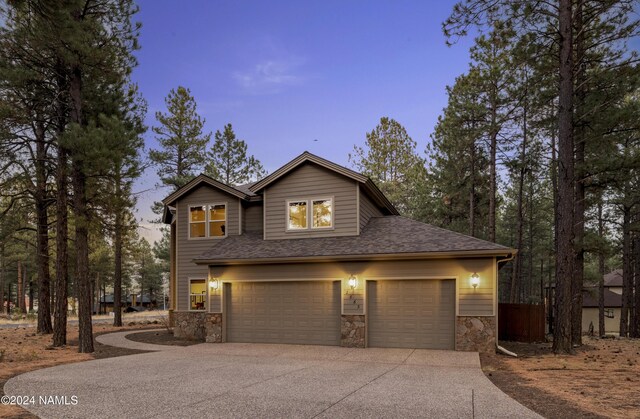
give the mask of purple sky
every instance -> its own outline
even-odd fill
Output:
[[[155,111],[165,111],[164,98],[170,89],[181,85],[189,88],[196,99],[200,115],[206,119],[205,130],[214,132],[231,122],[237,135],[248,143],[249,149],[270,172],[306,150],[343,165],[348,165],[348,154],[355,144],[361,145],[382,116],[392,117],[404,125],[423,153],[439,114],[446,103],[445,87],[466,70],[469,60],[468,49],[473,39],[464,39],[452,47],[446,47],[441,25],[451,11],[454,1],[371,1],[367,0],[313,1],[198,1],[138,0],[141,10],[137,18],[143,24],[140,42],[139,65],[132,74],[149,106],[147,125],[155,125]],[[148,220],[156,217],[150,210],[151,203],[166,197],[168,190],[155,187],[157,176],[152,167],[135,186],[137,191],[150,190],[140,195],[137,215],[142,224],[141,234],[153,241],[158,238],[157,229],[148,226]],[[146,136],[146,149],[158,147],[150,129]]]

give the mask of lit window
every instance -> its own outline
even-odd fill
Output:
[[[289,202],[288,207],[289,215],[289,219],[288,223],[289,229],[307,229],[307,201],[296,201],[294,202]]]
[[[323,199],[321,200],[313,200],[313,228],[321,228],[332,227],[332,203],[331,199]]]
[[[189,207],[189,238],[223,237],[226,236],[226,204],[212,204],[210,205],[195,205]]]
[[[209,237],[221,237],[225,236],[226,209],[224,204],[218,204],[209,206]]]
[[[189,291],[190,303],[189,310],[205,310],[206,298],[207,298],[206,291],[207,293],[206,281],[203,279],[195,279],[189,281],[190,285]]]
[[[206,215],[205,206],[193,206],[189,208],[190,212],[189,214],[190,230],[190,237],[194,238],[206,236]]]
[[[331,198],[318,198],[316,199],[310,199],[290,201],[287,202],[287,217],[288,221],[287,230],[303,230],[329,228],[333,227],[333,203]],[[310,218],[311,223],[307,222]]]

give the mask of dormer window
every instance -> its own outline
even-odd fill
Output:
[[[333,227],[333,198],[311,198],[309,199],[291,200],[287,202],[287,230],[294,231],[313,229],[325,229]]]
[[[189,238],[203,238],[226,237],[226,204],[221,203],[216,204],[200,205],[193,205],[189,206]]]

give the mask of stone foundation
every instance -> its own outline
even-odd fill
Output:
[[[222,314],[218,313],[194,312],[174,312],[173,315],[175,323],[174,330],[174,336],[185,339],[217,343],[222,342]]]
[[[456,350],[461,351],[475,351],[487,353],[495,352],[496,344],[496,316],[490,316],[484,317],[457,316],[456,346]]]
[[[341,346],[346,347],[365,348],[365,315],[341,315]]]

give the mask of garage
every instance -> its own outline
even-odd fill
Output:
[[[228,342],[279,343],[325,345],[340,345],[340,281],[311,281],[307,282],[289,281],[287,282],[235,282],[228,284],[225,291],[226,303],[226,334]]]
[[[387,281],[368,281],[367,287],[368,299],[368,346],[374,347],[418,348],[433,349],[455,349],[455,280],[389,280]]]

